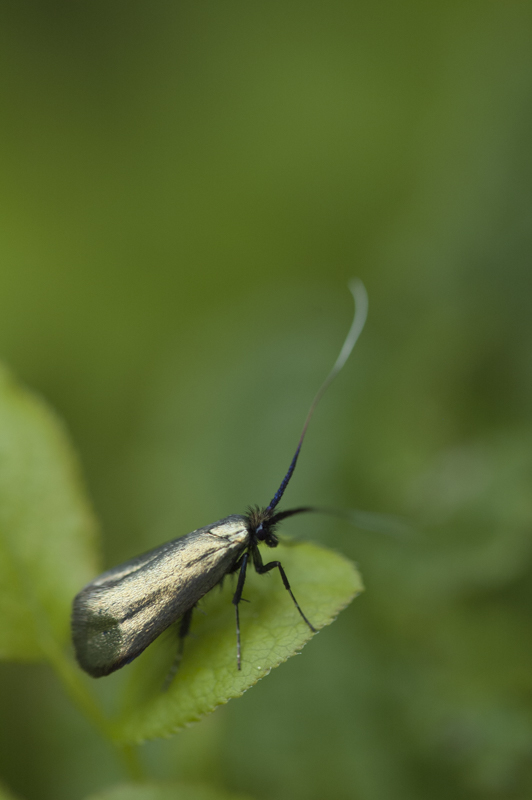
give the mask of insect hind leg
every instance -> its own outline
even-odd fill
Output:
[[[181,619],[178,630],[178,645],[175,657],[171,667],[165,679],[163,686],[163,691],[168,690],[179,668],[183,656],[185,639],[189,632],[194,608],[196,606],[192,606],[189,610],[185,612]]]
[[[276,568],[278,569],[282,579],[285,588],[289,593],[300,615],[311,631],[316,633],[317,629],[313,626],[304,613],[298,603],[291,589],[291,587],[284,569],[279,561],[272,561],[264,564],[259,550],[256,547],[253,552],[253,561],[255,570],[259,574],[264,574]]]
[[[246,578],[246,573],[249,557],[249,553],[246,551],[235,567],[235,572],[238,567],[240,569],[236,590],[232,601],[235,607],[237,643],[237,669],[241,671],[241,640],[240,631],[239,608],[239,604],[243,598],[242,599],[242,594]]]

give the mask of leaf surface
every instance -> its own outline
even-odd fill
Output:
[[[236,664],[235,613],[231,601],[235,583],[228,577],[221,591],[215,589],[202,600],[194,616],[191,635],[187,638],[182,663],[169,689],[161,691],[176,652],[177,634],[175,625],[161,637],[130,667],[131,676],[126,695],[126,710],[115,726],[115,735],[120,741],[133,742],[168,736],[205,715],[230,699],[239,696],[275,667],[297,653],[314,635],[300,617],[276,570],[261,576],[250,570],[244,593],[248,601],[241,604],[242,669],[238,672]],[[340,611],[363,589],[361,578],[352,562],[332,551],[309,543],[279,545],[274,556],[283,564],[295,595],[306,616],[318,630],[332,622]]]
[[[43,401],[19,385],[5,368],[0,366],[0,659],[38,660],[44,657],[50,637],[57,643],[63,644],[69,637],[70,606],[72,598],[97,570],[95,554],[96,526],[81,482],[77,460],[62,425]]]

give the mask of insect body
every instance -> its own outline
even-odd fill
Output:
[[[180,619],[177,666],[182,653],[184,639],[189,630],[193,609],[201,598],[222,581],[225,575],[239,572],[233,600],[236,615],[237,667],[241,669],[241,652],[239,607],[250,561],[259,575],[276,568],[302,619],[311,630],[316,631],[297,603],[280,561],[263,562],[259,547],[262,543],[271,548],[277,547],[276,525],[288,517],[317,509],[304,507],[279,512],[275,511],[293,474],[307,428],[315,408],[325,390],[345,363],[364,325],[367,308],[367,297],[363,286],[358,280],[349,285],[355,298],[356,310],[354,320],[336,363],[315,397],[307,416],[297,448],[287,473],[269,505],[262,509],[251,509],[247,515],[233,515],[171,541],[105,572],[82,589],[73,601],[72,634],[78,663],[93,678],[108,675],[133,660],[169,626]]]

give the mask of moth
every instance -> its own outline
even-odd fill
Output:
[[[251,565],[259,575],[277,569],[302,621],[311,631],[315,629],[300,607],[281,563],[277,560],[263,561],[260,544],[273,549],[278,545],[277,525],[292,515],[320,510],[309,506],[280,511],[276,510],[292,477],[311,418],[318,403],[330,384],[345,364],[364,326],[367,314],[367,294],[361,281],[354,280],[349,284],[355,303],[355,311],[352,324],[334,366],[316,394],[306,418],[296,450],[287,472],[268,506],[253,508],[243,515],[232,515],[159,546],[103,573],[83,588],[74,599],[72,615],[72,637],[78,664],[94,678],[108,675],[134,660],[164,631],[179,620],[178,650],[172,673],[176,670],[183,653],[184,641],[189,631],[194,608],[200,600],[229,574],[237,574],[236,588],[232,599],[236,617],[236,669],[241,670],[242,658],[239,609],[248,569]]]

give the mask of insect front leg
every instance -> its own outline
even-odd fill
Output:
[[[279,561],[272,561],[266,564],[263,563],[262,557],[258,547],[255,547],[253,551],[253,562],[255,570],[259,574],[264,574],[275,568],[279,570],[285,589],[288,591],[296,607],[302,618],[312,632],[317,632],[317,631],[307,618],[300,607],[292,591],[284,569]]]
[[[241,641],[240,632],[239,609],[239,604],[242,599],[242,594],[246,578],[246,573],[249,556],[249,552],[245,552],[240,561],[236,566],[240,568],[236,591],[232,601],[235,607],[236,617],[237,649],[237,669],[241,671]]]

